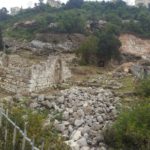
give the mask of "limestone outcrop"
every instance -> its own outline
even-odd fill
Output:
[[[128,59],[126,58],[128,62],[133,60],[137,61],[139,59],[146,59],[150,57],[150,40],[146,39],[143,39],[135,36],[131,34],[124,34],[120,36],[120,40],[122,44],[120,51],[121,51],[121,52],[124,56],[125,57],[129,57]]]
[[[31,41],[30,46],[32,51],[37,54],[50,54],[54,52],[61,53],[74,52],[74,50],[76,50],[85,39],[85,36],[81,34],[69,34],[71,35],[65,34],[37,34],[35,40]]]

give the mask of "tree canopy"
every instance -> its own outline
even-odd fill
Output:
[[[83,6],[84,0],[69,0],[66,4],[66,8],[70,8],[68,9],[75,8],[81,8],[82,4]]]
[[[3,44],[2,31],[0,26],[0,51],[4,50],[3,49]]]

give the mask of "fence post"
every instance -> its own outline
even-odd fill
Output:
[[[16,132],[17,134],[16,126],[14,127],[13,138],[13,142],[12,140],[13,146],[13,150],[15,150],[16,140]]]
[[[44,143],[45,145],[44,141],[45,140],[42,141],[41,150],[44,150]]]
[[[8,132],[7,127],[8,123],[6,118],[5,132],[4,138],[5,144],[4,145],[4,149],[7,150],[7,146],[6,148],[7,144],[7,140]],[[6,111],[6,117],[8,117],[8,108]]]
[[[2,126],[2,108],[0,108],[0,129]]]
[[[25,122],[24,133],[22,143],[22,150],[25,150],[26,138],[25,138],[27,134],[26,131],[26,124]]]
[[[34,143],[35,141],[33,137],[32,146],[32,150],[34,150]]]

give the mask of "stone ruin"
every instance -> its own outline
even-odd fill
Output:
[[[21,56],[12,54],[12,55],[1,54],[0,59],[0,86],[1,88],[6,90],[6,91],[15,93],[28,94],[32,92],[37,92],[50,87],[56,84],[60,83],[64,81],[68,78],[71,77],[71,73],[69,69],[66,64],[65,60],[64,60],[59,56],[49,56],[47,60],[43,60],[33,59],[22,58]]]

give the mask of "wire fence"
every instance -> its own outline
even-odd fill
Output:
[[[0,106],[0,127],[1,131],[0,140],[0,149],[5,150],[44,150],[44,140],[40,146],[40,149],[34,145],[34,139],[31,140],[27,135],[26,124],[24,126],[24,130],[23,130],[18,126],[16,124],[9,116],[8,109],[6,111],[2,108]]]

